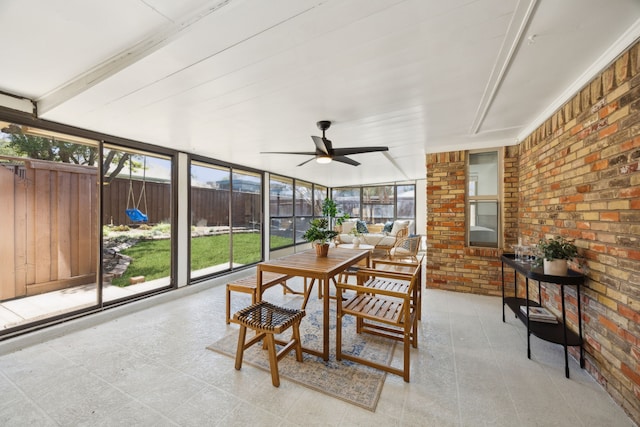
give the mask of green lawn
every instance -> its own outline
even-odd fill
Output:
[[[111,281],[114,285],[123,287],[129,285],[131,277],[144,276],[147,281],[170,276],[170,240],[142,240],[134,246],[122,251],[124,255],[131,257],[132,261],[124,275]],[[229,262],[229,234],[200,237],[191,240],[191,269],[195,270],[227,263]],[[261,235],[257,233],[238,233],[233,236],[234,263],[247,264],[255,263],[261,261],[260,244]],[[280,245],[291,244],[290,239],[272,236],[270,244],[276,243]]]

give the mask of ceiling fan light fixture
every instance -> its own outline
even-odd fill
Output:
[[[331,163],[332,159],[330,156],[318,156],[316,159],[317,163],[322,164],[327,164]]]

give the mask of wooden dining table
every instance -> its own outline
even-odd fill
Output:
[[[330,304],[329,291],[330,281],[349,267],[364,260],[369,267],[370,263],[370,250],[363,250],[330,248],[327,257],[318,257],[314,249],[259,263],[257,267],[257,301],[262,300],[262,291],[260,287],[263,272],[272,272],[317,280],[322,288],[323,302],[323,340],[322,351],[302,347],[304,352],[320,356],[325,360],[329,360],[329,320]],[[311,287],[306,291],[311,293]]]

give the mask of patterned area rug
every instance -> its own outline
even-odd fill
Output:
[[[386,372],[345,360],[339,361],[335,360],[335,302],[331,300],[330,325],[330,359],[326,362],[321,358],[303,352],[304,360],[301,364],[295,360],[295,352],[291,352],[278,363],[281,381],[287,379],[307,387],[369,410],[375,410],[386,376]],[[346,315],[343,319],[343,349],[345,353],[355,354],[373,361],[386,364],[390,363],[395,345],[394,341],[366,334],[356,334],[355,329],[355,318]],[[300,330],[303,347],[320,350],[321,344],[322,307],[320,301],[312,296],[307,306],[306,315],[301,322]],[[263,350],[261,344],[256,344],[244,352],[243,364],[248,363],[269,372],[269,365],[267,351]],[[235,359],[238,336],[237,330],[206,348]],[[302,300],[297,298],[286,305],[293,308],[300,308]],[[291,334],[289,329],[278,338],[288,340]]]

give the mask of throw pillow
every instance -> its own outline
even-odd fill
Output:
[[[363,234],[368,233],[368,228],[367,230],[366,222],[362,220],[358,220],[356,224],[356,227],[358,232]]]
[[[390,233],[393,227],[393,221],[390,221],[386,222],[383,228],[383,232],[388,233]]]
[[[396,236],[397,232],[403,229],[408,227],[410,221],[396,220],[393,224],[392,230],[391,230],[390,234]]]
[[[349,234],[356,224],[355,222],[349,221],[345,221],[342,225],[342,234]]]

